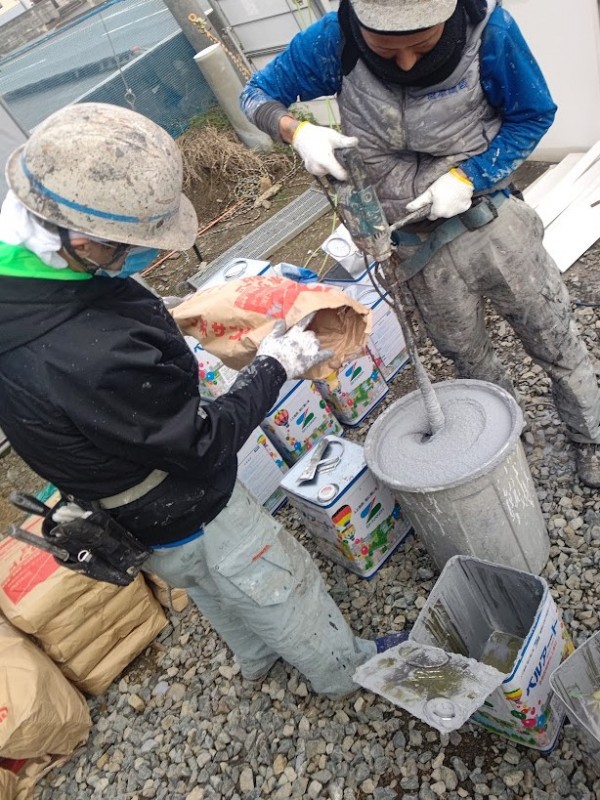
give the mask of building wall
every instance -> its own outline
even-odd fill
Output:
[[[20,0],[0,0],[0,26],[4,25],[25,12],[26,8],[21,4]]]
[[[570,3],[563,0],[504,0],[503,5],[515,18],[543,71],[558,109],[554,123],[533,155],[539,159],[558,160],[570,151],[585,151],[600,139],[600,24],[597,0],[576,0]]]

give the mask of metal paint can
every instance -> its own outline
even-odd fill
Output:
[[[336,262],[326,275],[326,279],[341,283],[345,283],[354,281],[365,272],[365,258],[355,245],[346,227],[342,223],[321,245],[321,249]]]
[[[446,420],[444,427],[433,437],[428,436],[427,418],[420,391],[412,392],[391,405],[371,426],[365,441],[365,460],[379,480],[394,492],[436,565],[441,569],[449,558],[455,555],[467,555],[539,574],[548,560],[550,544],[535,488],[520,440],[523,419],[521,410],[513,397],[495,384],[471,380],[456,380],[435,384],[434,388]]]
[[[571,723],[576,730],[580,739],[582,748],[586,753],[593,768],[600,776],[600,633],[596,633],[575,650],[550,676],[550,683]]]
[[[334,414],[340,422],[351,427],[359,425],[363,420],[381,401],[388,394],[389,389],[381,373],[369,353],[365,350],[364,355],[344,365],[336,372],[331,373],[326,379],[314,381],[326,402],[330,404]]]
[[[225,284],[230,281],[253,276],[259,276],[269,272],[271,265],[269,261],[256,259],[234,258],[214,273],[210,275],[200,276],[196,284],[197,290],[202,291],[211,287]]]
[[[331,407],[311,381],[302,380],[298,381],[287,381],[282,388],[277,401],[267,414],[261,426],[288,464],[295,464],[322,436],[330,434],[338,436],[343,435],[343,429],[333,413]]]
[[[273,514],[286,500],[286,496],[280,486],[281,480],[288,468],[263,430],[259,426],[253,432],[247,441],[238,452],[238,478],[258,503]]]
[[[503,659],[502,671],[506,676],[500,686],[490,694],[472,717],[471,721],[514,742],[547,752],[553,749],[563,724],[565,715],[550,684],[550,675],[573,650],[572,641],[544,579],[519,570],[468,557],[456,556],[448,561],[420,613],[410,634],[409,641],[432,646],[491,665],[485,654],[490,652],[489,642],[496,638],[496,655],[499,632],[520,643],[513,656]],[[452,701],[460,703],[461,697],[450,697]]]
[[[281,487],[303,519],[307,530],[316,540],[321,552],[335,562],[363,577],[369,577],[377,571],[409,533],[410,526],[393,494],[377,482],[365,463],[363,449],[360,445],[332,436],[326,436],[330,444],[312,481],[300,481],[311,455],[307,453],[288,473],[282,480]]]

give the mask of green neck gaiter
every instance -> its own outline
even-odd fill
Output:
[[[26,278],[74,281],[91,279],[91,275],[74,271],[68,267],[62,268],[55,268],[47,265],[33,252],[23,247],[11,245],[0,242],[0,276]]]

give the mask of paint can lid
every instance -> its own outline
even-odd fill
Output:
[[[409,637],[408,640],[373,657],[358,667],[353,679],[360,685],[385,698],[442,733],[448,733],[461,727],[495,689],[501,685],[506,676],[498,670],[466,656],[445,651],[437,647],[421,643]]]

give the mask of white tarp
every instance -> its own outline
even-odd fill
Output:
[[[0,98],[0,157],[1,163],[0,186],[0,204],[4,199],[8,188],[4,176],[6,160],[14,149],[26,141],[28,135],[20,126],[10,113]]]

